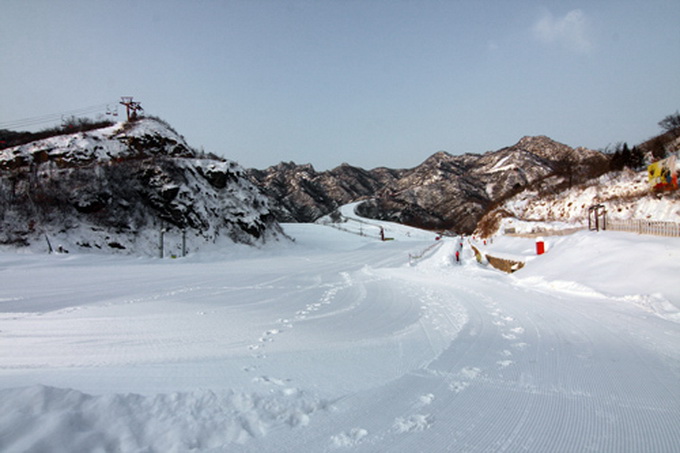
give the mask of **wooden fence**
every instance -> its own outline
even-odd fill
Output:
[[[640,234],[645,234],[670,237],[680,237],[680,224],[675,222],[659,221],[633,220],[617,220],[607,219],[605,229],[607,230],[633,232]]]
[[[531,232],[519,233],[515,232],[514,229],[506,229],[504,233],[507,236],[529,238],[533,238],[545,236],[564,236],[573,234],[579,231],[585,230],[587,227],[572,227],[574,228],[556,229],[552,229],[534,228]]]

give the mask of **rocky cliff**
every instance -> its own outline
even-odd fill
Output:
[[[165,236],[167,253],[177,253],[180,233],[185,247],[194,250],[223,238],[239,243],[256,244],[281,236],[281,231],[269,207],[268,200],[245,176],[244,170],[234,162],[203,155],[190,147],[185,140],[163,121],[152,119],[144,119],[131,123],[123,123],[92,131],[51,137],[0,151],[0,243],[44,248],[85,249],[138,253],[156,253],[161,235]]]

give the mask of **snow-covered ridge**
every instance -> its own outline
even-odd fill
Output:
[[[244,175],[244,170],[235,162],[209,157],[191,148],[181,136],[161,120],[144,119],[131,123],[122,123],[102,129],[53,137],[0,151],[0,226],[0,244],[30,246],[37,250],[61,247],[67,250],[98,250],[159,255],[163,253],[179,255],[225,238],[228,242],[257,243],[279,236],[280,230],[269,210],[268,200]],[[166,234],[169,245],[161,244],[159,235]]]
[[[655,194],[649,188],[646,171],[637,172],[627,169],[623,171],[606,173],[600,177],[558,193],[548,194],[541,188],[533,190],[526,190],[510,198],[487,215],[487,217],[500,215],[504,217],[499,227],[501,231],[510,228],[518,232],[529,232],[534,229],[556,230],[588,226],[588,208],[596,204],[603,204],[607,212],[607,220],[641,220],[675,222],[680,222],[680,196],[676,193]]]
[[[161,121],[152,119],[144,119],[131,123],[121,122],[109,127],[71,134],[60,135],[39,140],[22,145],[5,149],[0,151],[0,169],[9,170],[52,161],[59,167],[75,166],[124,158],[139,157],[144,155],[161,154],[190,157],[196,154],[181,136]]]

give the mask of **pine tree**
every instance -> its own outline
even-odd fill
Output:
[[[624,142],[623,147],[621,153],[621,164],[622,168],[625,167],[632,168],[631,156],[631,152],[626,142],[625,144]]]
[[[644,167],[645,162],[644,161],[644,154],[636,145],[631,151],[631,160],[632,166],[631,168],[638,170]]]
[[[623,165],[621,156],[621,152],[617,149],[612,155],[610,159],[610,170],[613,171],[623,170]]]

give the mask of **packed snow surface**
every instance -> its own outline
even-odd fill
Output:
[[[0,253],[0,452],[122,451],[127,452],[302,452],[531,451],[672,452],[680,446],[680,300],[676,287],[680,266],[680,239],[645,237],[627,233],[587,232],[547,240],[547,254],[534,256],[534,240],[502,237],[477,246],[490,252],[526,258],[527,266],[510,276],[476,263],[468,239],[447,238],[392,224],[348,218],[342,225],[303,224],[283,225],[296,242],[257,249],[239,246],[173,260],[78,254],[58,255]],[[378,241],[381,225],[390,241]],[[462,242],[462,264],[454,260]]]

